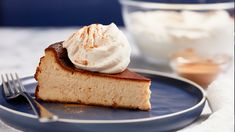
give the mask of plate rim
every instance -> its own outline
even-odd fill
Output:
[[[59,117],[58,122],[73,123],[97,124],[97,123],[101,124],[114,123],[126,123],[143,122],[157,120],[158,120],[175,116],[191,111],[201,106],[206,100],[206,93],[204,89],[202,87],[195,83],[187,79],[177,76],[173,74],[162,72],[144,69],[130,68],[130,70],[135,72],[149,74],[154,75],[171,78],[174,79],[181,81],[183,81],[192,85],[196,87],[195,88],[199,89],[203,96],[201,100],[195,105],[191,107],[181,111],[176,112],[169,114],[159,116],[155,117],[142,118],[138,119],[132,119],[114,120],[84,120],[72,119],[60,118]],[[30,118],[37,119],[37,116],[35,115],[26,113],[11,109],[0,104],[0,109],[16,114],[22,116]],[[27,78],[31,77],[29,76],[27,76],[21,79]]]

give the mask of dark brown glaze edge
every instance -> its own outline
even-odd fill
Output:
[[[148,82],[152,81],[150,79],[133,72],[127,69],[122,72],[123,73],[113,74],[107,74],[95,72],[92,72],[76,68],[69,59],[67,55],[67,50],[64,48],[62,46],[63,41],[50,45],[47,49],[46,47],[45,52],[49,51],[53,51],[53,52],[55,55],[57,63],[65,70],[71,72],[79,72],[83,74],[86,74],[95,76],[99,76],[108,77],[116,79],[123,79],[135,81]],[[40,69],[38,67],[37,70],[36,75],[38,71],[39,73],[40,71]],[[40,67],[40,62],[39,65]]]

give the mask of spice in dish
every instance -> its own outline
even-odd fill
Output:
[[[206,88],[213,80],[215,80],[218,75],[221,71],[221,68],[219,63],[218,63],[214,60],[210,58],[202,57],[196,54],[194,50],[192,49],[185,49],[187,50],[176,52],[173,56],[173,62],[172,64],[173,68],[178,75],[193,81]]]

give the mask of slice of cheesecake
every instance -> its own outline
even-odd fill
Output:
[[[45,56],[41,58],[40,62],[35,75],[35,79],[39,82],[38,83],[35,93],[36,98],[41,100],[53,102],[76,103],[92,105],[96,105],[116,107],[125,108],[145,110],[151,110],[150,99],[150,86],[151,80],[138,74],[130,71],[127,69],[121,73],[115,74],[107,74],[87,71],[76,68],[69,59],[67,54],[67,50],[62,47],[62,42],[59,42],[48,47],[45,51]]]

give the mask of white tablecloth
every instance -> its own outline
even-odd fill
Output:
[[[67,39],[67,37],[74,31],[78,28],[0,28],[0,36],[1,40],[0,45],[0,73],[17,72],[22,77],[33,75],[38,64],[40,58],[44,53],[44,49],[50,44]],[[130,67],[164,71],[166,72],[170,72],[169,68],[163,67],[154,67],[154,65],[141,63],[140,55],[136,46],[131,43],[132,49],[132,57],[135,58],[130,65]],[[200,118],[193,125],[198,124],[207,119],[211,112],[207,104]],[[17,131],[7,126],[2,122],[0,120],[0,131],[14,132]],[[233,75],[233,70],[231,67],[231,72],[225,76],[232,77]],[[125,30],[124,31],[126,34]]]

